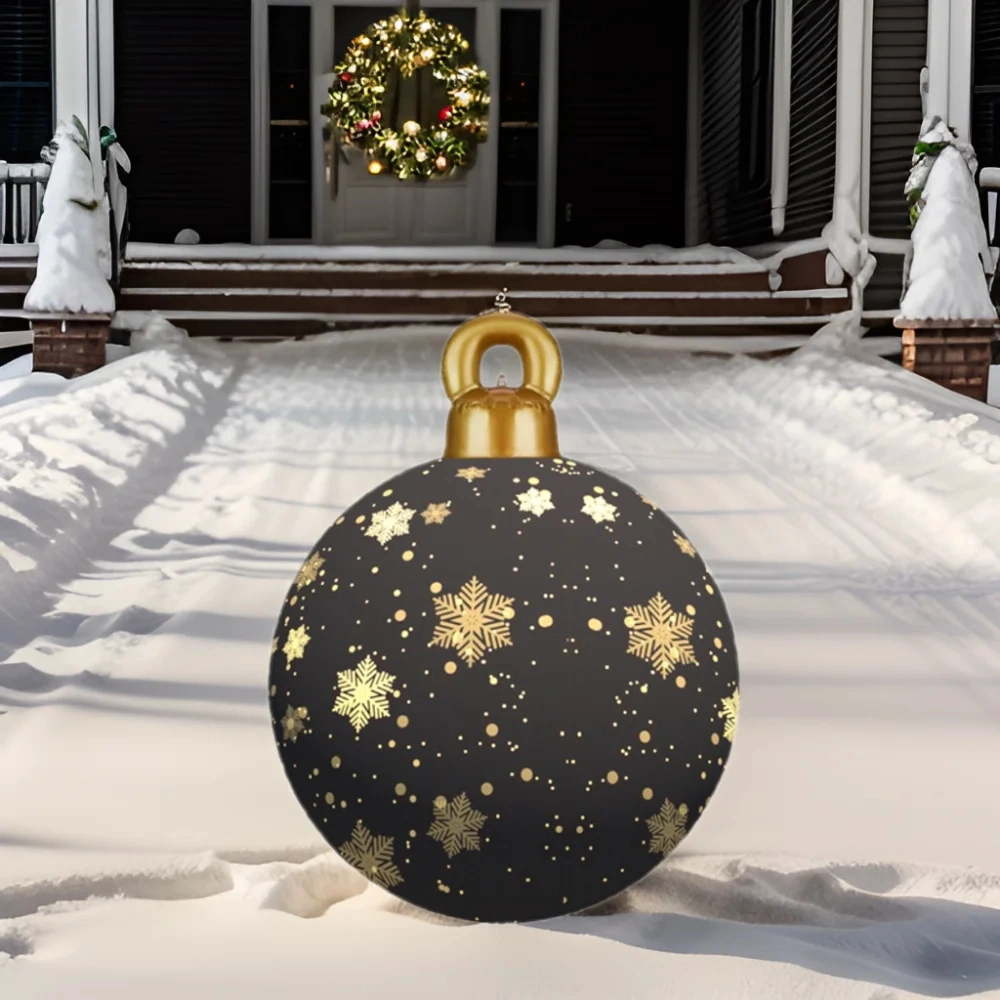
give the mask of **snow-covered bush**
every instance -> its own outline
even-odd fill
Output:
[[[989,246],[980,210],[979,196],[974,180],[977,164],[973,148],[958,138],[954,130],[936,118],[926,124],[914,153],[911,172],[905,189],[914,222],[912,233],[912,256],[906,290],[901,303],[901,316],[907,319],[978,320],[993,318],[996,312],[990,297],[985,270],[992,267]]]
[[[43,209],[38,228],[38,257],[36,275],[24,302],[24,309],[35,312],[111,314],[115,308],[115,297],[106,277],[109,273],[110,241],[107,199],[95,179],[95,174],[87,148],[86,132],[76,119],[72,125],[60,124],[54,140],[57,149],[43,200]]]

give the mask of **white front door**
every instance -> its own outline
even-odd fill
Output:
[[[392,172],[370,175],[364,152],[340,144],[333,147],[334,157],[328,159],[325,181],[324,242],[336,244],[369,245],[434,245],[492,243],[492,212],[487,193],[495,182],[495,165],[490,162],[496,140],[491,136],[477,148],[474,165],[454,175],[425,181],[409,179],[401,182]],[[473,60],[491,73],[495,36],[493,20],[494,5],[480,0],[437,0],[445,5],[422,8],[428,16],[454,24],[470,42]],[[332,63],[339,63],[349,42],[375,21],[396,15],[399,6],[374,6],[361,0],[348,0],[333,7]],[[430,90],[427,80],[416,79],[430,72],[422,69],[413,79],[409,100],[422,91],[425,96]],[[419,114],[425,127],[432,124],[435,108],[421,107]],[[324,85],[328,87],[333,75],[325,76]]]

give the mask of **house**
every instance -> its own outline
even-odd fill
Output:
[[[492,81],[488,136],[470,170],[426,183],[368,173],[364,156],[325,141],[321,108],[347,43],[399,6],[363,0],[17,0],[0,13],[0,160],[32,162],[57,121],[73,115],[113,126],[133,162],[129,185],[130,248],[119,297],[119,309],[161,309],[196,332],[321,329],[335,322],[411,317],[457,319],[487,306],[500,286],[508,286],[514,305],[551,322],[582,320],[608,326],[810,332],[838,312],[860,306],[870,321],[891,321],[899,301],[910,231],[903,186],[924,112],[941,115],[975,144],[984,165],[1000,163],[1000,0],[691,0],[685,3],[611,3],[606,0],[432,0],[425,13],[459,28]],[[2,231],[8,270],[0,309],[15,312],[32,247],[13,244],[9,209]],[[182,228],[198,232],[198,245],[173,243]]]

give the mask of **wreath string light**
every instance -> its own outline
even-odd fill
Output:
[[[342,141],[367,153],[370,173],[391,169],[400,179],[445,176],[470,164],[476,144],[486,139],[489,98],[489,76],[483,69],[466,59],[470,44],[454,26],[427,17],[422,11],[411,17],[406,11],[377,22],[350,43],[342,61],[334,68],[335,78],[323,113]],[[447,86],[449,103],[439,110],[436,123],[429,127],[410,119],[398,129],[383,126],[381,106],[390,70],[397,69],[404,79],[424,67]]]

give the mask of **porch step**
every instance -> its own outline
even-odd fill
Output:
[[[737,254],[738,260],[642,263],[556,261],[346,260],[226,258],[220,246],[210,259],[178,260],[172,247],[169,260],[131,259],[126,262],[117,304],[120,311],[158,311],[196,335],[232,335],[233,328],[260,330],[260,335],[300,335],[351,325],[417,322],[458,322],[491,306],[498,290],[506,288],[513,307],[548,323],[620,329],[733,328],[754,332],[769,326],[793,331],[813,330],[850,306],[847,282],[833,288],[825,285],[825,252],[813,252],[787,258],[772,268]]]
[[[0,317],[14,317],[23,307],[23,302],[29,288],[34,279],[35,271],[35,263],[33,259],[10,258],[0,257]]]

